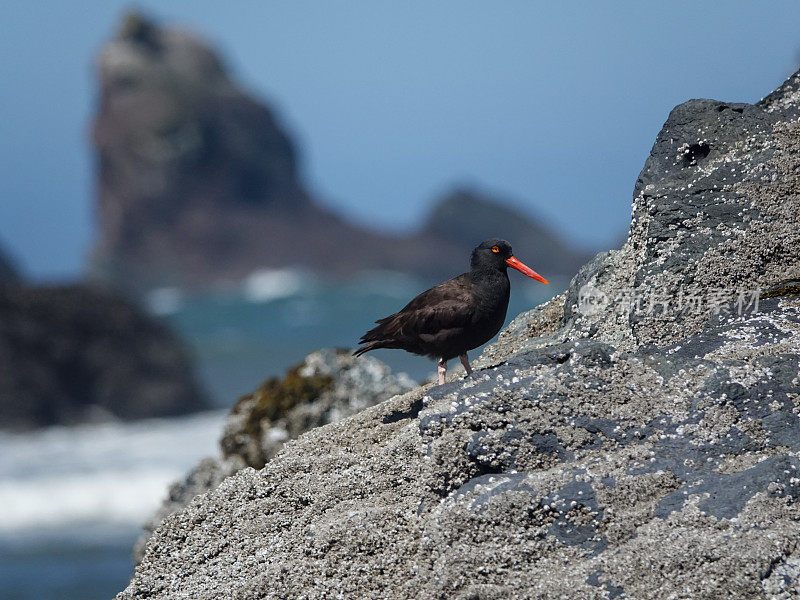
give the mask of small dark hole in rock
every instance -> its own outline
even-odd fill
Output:
[[[691,166],[697,164],[697,162],[707,157],[710,152],[710,146],[704,142],[698,142],[690,145],[687,150],[681,158],[682,166]]]

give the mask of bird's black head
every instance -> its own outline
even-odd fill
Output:
[[[511,245],[505,240],[498,238],[493,238],[483,242],[473,250],[471,258],[471,268],[473,271],[477,270],[492,269],[505,271],[507,267],[511,267],[534,279],[546,284],[550,282],[515,258],[512,251]]]
[[[513,256],[511,245],[505,240],[498,238],[493,238],[483,242],[473,250],[471,257],[471,267],[474,271],[476,269],[495,268],[499,270],[504,270],[507,266],[505,260]]]

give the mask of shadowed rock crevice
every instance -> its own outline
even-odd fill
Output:
[[[406,419],[413,419],[418,416],[423,407],[423,403],[422,399],[418,399],[411,403],[411,404],[407,410],[395,410],[383,417],[382,422],[385,424],[394,423]]]

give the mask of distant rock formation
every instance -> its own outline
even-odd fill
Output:
[[[209,408],[204,395],[195,383],[186,353],[168,328],[144,314],[129,302],[106,292],[79,285],[56,287],[36,287],[19,284],[0,285],[0,429],[21,430],[56,424],[70,424],[112,419],[132,419],[178,415]]]
[[[507,203],[502,202],[492,195],[469,188],[459,188],[444,196],[437,202],[428,217],[422,231],[418,237],[420,241],[432,239],[443,240],[454,247],[455,255],[447,260],[452,264],[458,264],[457,257],[463,261],[480,241],[499,236],[511,242],[515,253],[521,259],[527,261],[538,269],[559,275],[571,275],[589,258],[585,252],[566,243],[544,224],[522,214]]]
[[[502,598],[767,598],[785,600],[800,597],[800,209],[800,72],[756,106],[695,99],[674,108],[658,137],[635,186],[630,234],[621,249],[600,254],[578,271],[567,291],[515,320],[474,364],[475,373],[439,386],[423,386],[299,437],[259,470],[243,469],[166,519],[146,544],[145,554],[121,600],[188,597],[497,599]]]
[[[537,260],[537,267],[549,276],[573,273],[579,252],[551,252],[566,247],[538,225],[529,230],[520,224],[529,220],[506,208],[491,217],[493,231],[484,226],[488,221],[455,209],[462,200],[485,216],[491,211],[475,196],[459,193],[433,214],[447,213],[448,222],[428,225],[424,237],[383,236],[348,223],[312,199],[297,176],[297,150],[270,110],[232,82],[216,53],[192,34],[161,27],[137,14],[128,14],[115,37],[103,48],[98,61],[100,93],[93,135],[97,159],[99,236],[93,252],[92,275],[96,280],[134,292],[166,285],[190,288],[208,288],[238,282],[256,269],[299,266],[332,276],[348,275],[364,269],[392,269],[434,278],[459,274],[453,271],[468,265],[468,251],[484,238],[501,235],[520,247],[531,248],[531,257],[551,253],[553,261]]]

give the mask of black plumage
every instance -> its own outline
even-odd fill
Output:
[[[467,371],[471,372],[466,352],[485,343],[497,334],[504,323],[510,295],[510,284],[506,268],[510,266],[537,280],[547,283],[545,279],[513,257],[511,246],[507,241],[495,238],[485,241],[472,251],[470,271],[427,290],[416,297],[398,312],[376,321],[378,325],[362,336],[359,343],[363,345],[354,352],[356,356],[380,348],[402,349],[417,354],[439,359],[439,382],[444,383],[447,361],[459,355]]]

